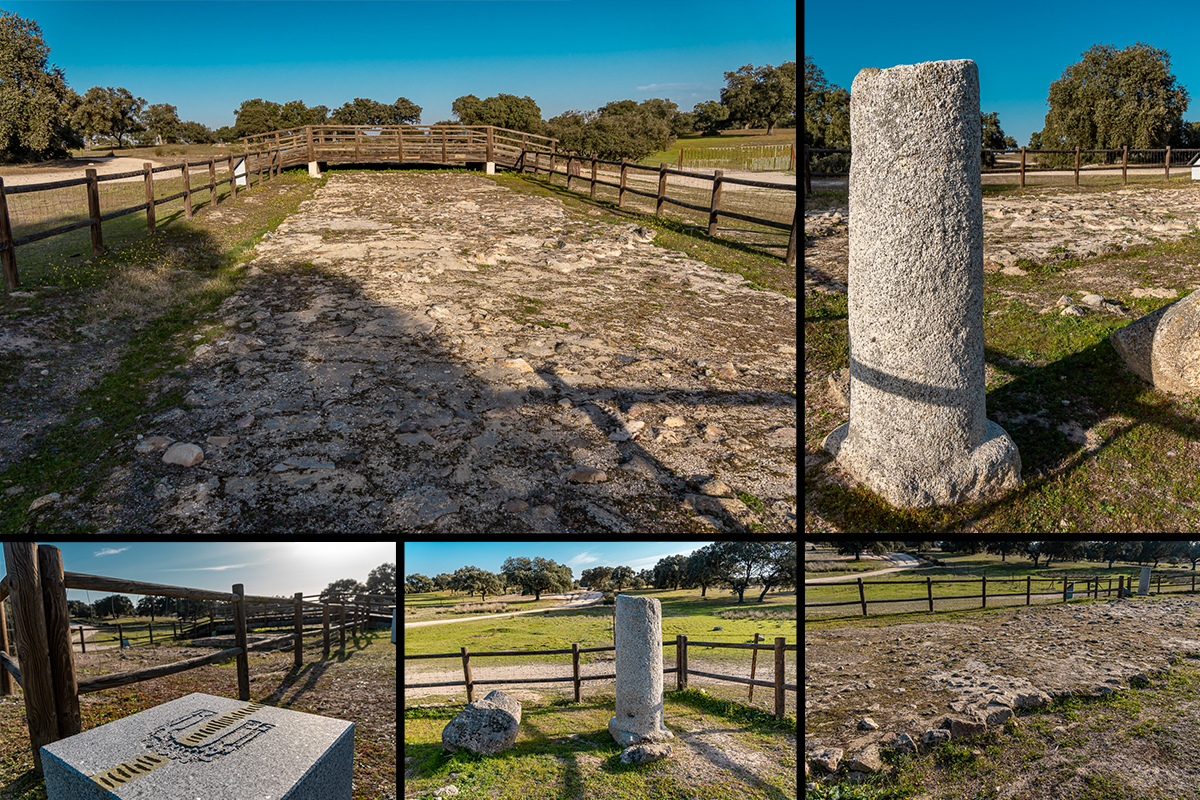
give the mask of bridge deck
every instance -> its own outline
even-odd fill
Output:
[[[312,162],[337,163],[431,163],[455,165],[490,162],[512,167],[519,163],[524,153],[557,153],[557,139],[491,126],[446,126],[384,125],[380,126],[310,126],[261,134],[241,139],[248,151],[268,156],[272,163],[282,167]]]

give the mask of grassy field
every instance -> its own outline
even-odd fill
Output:
[[[572,683],[528,684],[541,700],[523,699],[521,732],[514,748],[494,757],[442,753],[439,734],[466,702],[463,686],[405,700],[405,784],[408,795],[455,784],[464,797],[581,800],[592,798],[764,798],[788,800],[796,795],[796,693],[786,692],[785,719],[777,722],[769,713],[774,707],[773,691],[759,686],[751,703],[746,686],[691,677],[690,689],[676,692],[676,675],[664,676],[664,719],[677,736],[670,759],[639,767],[619,764],[620,749],[606,730],[615,708],[612,680],[585,683],[582,702],[574,703]],[[406,629],[405,655],[455,652],[454,658],[411,661],[406,666],[406,683],[418,683],[431,670],[462,670],[457,648],[465,644],[474,653],[496,650],[530,650],[612,645],[612,606],[577,609]],[[758,632],[767,642],[780,635],[793,644],[797,639],[796,592],[769,592],[761,605],[751,590],[741,605],[729,591],[710,589],[702,599],[699,590],[639,590],[635,593],[662,601],[664,641],[684,633],[690,640],[747,644]],[[571,676],[571,656],[472,656],[472,678],[486,680],[490,669],[518,666],[525,675]],[[689,647],[689,667],[717,673],[749,677],[749,651]],[[430,593],[405,596],[406,616],[432,617],[432,609],[470,602],[466,597]],[[508,604],[509,611],[563,602],[504,597],[488,600]],[[769,680],[773,669],[768,654],[760,651],[756,678]],[[611,652],[581,655],[581,664],[612,664]],[[796,682],[797,654],[786,652],[786,682]],[[477,686],[476,699],[496,688],[519,693],[510,686]],[[664,669],[674,667],[674,646],[664,648]]]

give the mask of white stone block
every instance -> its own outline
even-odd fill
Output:
[[[41,753],[48,800],[351,800],[354,751],[354,723],[201,693],[195,693],[42,747]]]

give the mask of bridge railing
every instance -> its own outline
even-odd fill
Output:
[[[378,162],[426,162],[449,163],[475,161],[515,165],[523,152],[557,153],[558,139],[491,126],[441,125],[311,125],[243,137],[241,141],[247,153],[268,154],[267,158],[282,165],[304,162],[365,163]]]

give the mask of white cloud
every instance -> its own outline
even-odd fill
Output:
[[[107,548],[101,550],[94,553],[94,557],[99,557],[118,554],[131,548],[126,547],[117,549]]]
[[[652,92],[666,90],[712,89],[714,86],[701,82],[690,82],[686,83],[655,83],[636,87],[638,91],[645,92]]]
[[[601,558],[592,551],[585,551],[567,560],[566,565],[573,568],[580,567],[589,564],[597,563]]]

